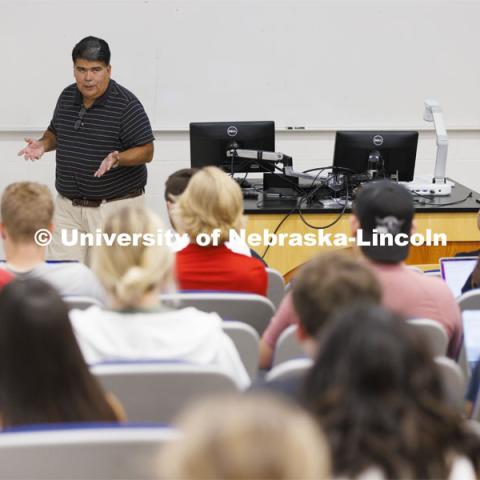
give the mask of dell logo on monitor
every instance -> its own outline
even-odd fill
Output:
[[[227,129],[227,132],[228,136],[233,137],[237,135],[238,131],[237,127],[233,126],[229,126]]]
[[[382,145],[384,141],[383,137],[380,135],[375,135],[373,138],[373,144],[378,147]]]

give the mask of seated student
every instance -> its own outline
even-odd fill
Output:
[[[45,247],[35,241],[35,233],[41,229],[51,232],[53,228],[54,201],[48,187],[35,182],[18,182],[10,185],[4,190],[1,201],[1,219],[0,230],[4,246],[6,263],[3,267],[18,278],[39,278],[49,282],[57,289],[62,296],[75,295],[92,297],[103,303],[105,295],[97,279],[90,269],[81,263],[73,262],[58,262],[49,263],[45,262],[46,254]]]
[[[297,334],[308,356],[313,358],[316,354],[317,338],[319,333],[328,322],[332,314],[355,303],[368,303],[379,304],[381,300],[381,287],[372,271],[362,262],[341,251],[332,251],[319,254],[304,265],[295,280],[291,293],[292,311],[298,312],[298,323]],[[260,363],[265,367],[270,364],[276,342],[280,332],[286,329],[289,325],[272,321],[262,338]],[[277,390],[285,387],[291,390],[285,393],[296,395],[298,391],[298,379],[292,384],[282,384],[278,385],[274,382],[268,382],[265,387]],[[283,319],[289,319],[288,315],[277,317]]]
[[[304,402],[325,432],[332,450],[334,478],[380,479],[399,478],[474,480],[480,472],[480,439],[448,404],[441,377],[425,339],[407,326],[403,319],[381,307],[358,307],[341,312],[332,319],[322,336],[316,360],[306,379],[303,391]]]
[[[240,387],[247,387],[251,382],[232,340],[222,331],[222,319],[214,313],[204,313],[192,307],[176,310],[160,304],[159,293],[174,291],[174,257],[169,248],[160,244],[149,246],[142,241],[135,245],[122,245],[117,242],[110,246],[103,245],[93,250],[93,268],[105,288],[111,309],[105,310],[95,306],[83,311],[73,310],[70,315],[76,336],[87,363],[94,363],[106,360],[139,360],[143,359],[166,360],[182,360],[203,365],[217,365],[234,377]],[[121,234],[138,235],[156,235],[163,227],[158,217],[144,207],[129,207],[114,213],[106,220],[102,231],[111,236]]]
[[[181,479],[198,480],[202,479],[245,480],[305,480],[330,478],[330,454],[323,435],[310,417],[299,408],[273,397],[252,395],[248,397],[219,396],[194,404],[175,423],[182,433],[179,439],[170,442],[163,448],[158,462],[160,477],[166,479]]]
[[[403,262],[408,254],[409,244],[403,246],[360,246],[362,255],[368,265],[375,273],[382,287],[382,304],[387,308],[408,318],[426,318],[437,321],[445,328],[449,338],[448,355],[453,358],[457,358],[461,346],[462,330],[460,310],[448,286],[441,279],[421,275],[406,267]],[[353,237],[361,228],[364,243],[371,239],[373,230],[383,233],[403,233],[410,235],[414,227],[413,222],[414,208],[411,194],[402,186],[386,179],[366,184],[357,195],[350,220]],[[271,353],[280,334],[289,325],[298,323],[298,317],[292,303],[291,295],[287,293],[261,339],[261,366],[268,367],[271,361]]]
[[[266,295],[268,278],[264,266],[259,260],[233,252],[224,245],[229,240],[230,232],[237,231],[242,228],[243,214],[243,200],[240,188],[233,179],[216,167],[205,167],[193,176],[183,194],[179,197],[174,211],[175,223],[180,231],[189,235],[191,243],[176,254],[176,272],[180,290],[204,290],[231,291]],[[213,236],[216,230],[219,234],[218,245],[201,246],[196,242],[199,235]]]
[[[383,287],[383,305],[406,318],[426,318],[437,321],[444,327],[449,338],[448,355],[456,359],[460,350],[462,335],[462,327],[460,310],[450,289],[441,279],[418,274],[405,266],[403,262],[409,254],[409,243],[404,246],[397,245],[389,246],[360,246],[361,250]],[[393,235],[400,233],[411,234],[415,227],[413,223],[414,209],[412,194],[402,186],[387,179],[365,185],[355,199],[351,221],[353,235],[362,230],[364,240],[371,241],[373,229],[381,233],[389,233]]]
[[[0,293],[0,426],[4,428],[24,425],[71,422],[114,422],[125,419],[123,410],[113,397],[105,395],[100,386],[87,367],[75,339],[69,320],[67,307],[55,289],[43,281],[36,279],[16,279],[4,287]]]
[[[164,197],[166,202],[168,215],[170,223],[173,229],[177,230],[172,212],[175,208],[175,205],[178,198],[185,190],[190,180],[200,169],[194,168],[184,168],[173,173],[166,179],[165,186]],[[236,253],[242,254],[256,258],[262,262],[266,266],[264,260],[240,238],[235,237],[229,241],[225,242],[225,246]],[[189,242],[187,235],[179,235],[172,247],[173,252],[178,252],[187,246]]]
[[[197,173],[200,170],[196,168],[184,168],[172,173],[167,179],[165,183],[164,198],[166,203],[169,220],[171,225],[174,230],[177,230],[175,223],[173,211],[178,198],[185,190],[193,175]],[[176,246],[176,250],[179,250],[185,247],[188,243],[183,244],[183,243]]]

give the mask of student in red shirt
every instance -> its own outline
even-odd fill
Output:
[[[243,197],[239,186],[233,179],[216,167],[205,167],[193,176],[184,192],[178,199],[173,213],[178,230],[189,235],[190,241],[188,246],[176,254],[176,271],[179,290],[230,291],[266,295],[267,287],[267,274],[263,265],[259,260],[230,251],[225,245],[233,232],[239,232],[243,225]],[[210,240],[205,246],[203,240]]]

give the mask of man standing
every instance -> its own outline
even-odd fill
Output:
[[[94,37],[86,37],[75,46],[72,52],[75,83],[65,88],[58,100],[51,123],[40,140],[26,139],[27,146],[18,153],[28,160],[38,160],[45,152],[56,150],[56,188],[58,192],[54,220],[56,227],[49,253],[50,259],[86,261],[87,246],[77,245],[73,247],[64,246],[61,241],[61,229],[68,231],[77,229],[79,233],[94,233],[101,225],[104,218],[114,210],[133,203],[143,203],[143,194],[147,179],[147,170],[145,164],[153,159],[153,135],[149,120],[139,100],[129,91],[111,79],[110,48],[104,40]]]

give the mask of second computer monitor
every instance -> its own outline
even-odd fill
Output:
[[[413,181],[418,138],[418,132],[414,131],[337,131],[336,135],[333,166],[336,173],[345,173],[368,174],[374,178],[387,178],[399,181]]]
[[[227,156],[227,151],[242,149],[275,152],[275,125],[273,121],[242,121],[240,122],[226,122],[190,123],[190,139],[191,167],[200,168],[209,165],[214,165],[232,174],[239,172],[258,172],[273,171],[275,167],[272,162],[243,159],[237,156]]]

